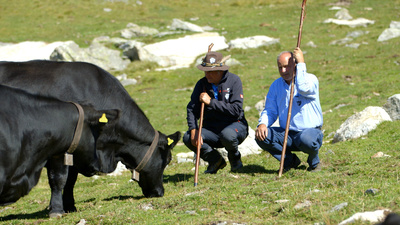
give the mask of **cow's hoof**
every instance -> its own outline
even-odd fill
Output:
[[[64,206],[64,208],[65,212],[69,213],[74,212],[78,211],[77,210],[75,206],[70,207]]]
[[[62,217],[64,213],[56,212],[52,213],[49,213],[49,217],[52,218],[61,218]]]

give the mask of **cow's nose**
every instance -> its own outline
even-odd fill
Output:
[[[144,193],[145,197],[149,198],[156,197],[163,197],[164,193],[164,189],[162,188],[158,188],[156,189],[155,189],[146,193]]]

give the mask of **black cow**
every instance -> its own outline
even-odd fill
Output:
[[[63,207],[53,206],[50,213],[59,213],[76,211],[73,193],[73,188],[77,178],[78,172],[86,176],[92,176],[96,172],[109,173],[115,170],[119,160],[129,169],[134,170],[145,156],[155,136],[155,131],[160,135],[154,152],[140,172],[139,184],[145,197],[160,197],[164,195],[163,180],[163,171],[171,159],[171,150],[180,139],[180,131],[168,136],[154,130],[148,119],[117,79],[106,71],[92,64],[81,62],[28,61],[30,62],[0,62],[0,83],[23,89],[29,92],[42,95],[55,97],[65,101],[71,101],[83,104],[88,103],[92,105],[97,109],[118,109],[122,112],[116,127],[119,134],[118,138],[107,140],[104,145],[97,146],[96,158],[90,157],[79,159],[95,166],[92,171],[74,166],[70,167],[67,180],[65,185],[59,185],[64,182],[58,181],[52,182],[52,195],[61,195],[61,189],[64,188],[62,196],[56,203],[62,203]],[[57,181],[57,176],[49,178]]]
[[[2,105],[0,109],[0,125],[0,205],[5,205],[13,203],[26,194],[37,184],[43,167],[46,163],[48,167],[56,168],[63,173],[55,174],[51,172],[48,174],[49,178],[57,176],[61,179],[67,179],[67,168],[64,164],[64,156],[72,142],[77,125],[79,116],[82,115],[83,121],[81,137],[73,152],[76,166],[82,168],[89,167],[80,158],[94,157],[87,153],[95,153],[96,141],[107,141],[109,137],[116,136],[114,132],[119,110],[104,110],[98,111],[90,106],[81,106],[84,113],[78,113],[77,106],[71,103],[65,102],[52,98],[38,96],[30,94],[22,90],[0,85],[0,101]],[[52,195],[51,207],[56,208],[59,200],[56,195]],[[103,118],[108,118],[103,124],[99,120],[105,113]],[[57,182],[56,179],[49,179],[50,182]]]

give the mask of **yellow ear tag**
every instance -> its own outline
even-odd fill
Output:
[[[108,120],[105,113],[104,112],[102,116],[99,120],[99,122],[104,123],[108,123]]]
[[[174,141],[172,139],[168,138],[168,145],[171,145]]]

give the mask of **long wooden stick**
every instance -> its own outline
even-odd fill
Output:
[[[199,170],[198,172],[199,166],[200,157],[201,139],[201,133],[203,121],[204,113],[204,103],[201,103],[201,107],[199,123],[199,128],[197,142],[196,160],[195,169],[195,175],[194,186],[196,187],[198,184],[198,176]]]
[[[286,151],[288,135],[289,131],[291,116],[293,101],[294,91],[294,87],[295,73],[293,73],[293,76],[291,82],[291,88],[289,104],[287,120],[286,124],[284,140],[283,145],[281,158],[280,163],[280,167],[278,175],[278,177],[281,177],[283,172],[284,163]],[[297,42],[297,47],[300,47],[302,30],[304,18],[304,14],[305,10],[306,0],[303,0],[301,13],[299,29],[298,37]]]
[[[198,173],[200,157],[201,139],[201,134],[202,126],[203,122],[204,112],[205,103],[203,101],[201,104],[200,118],[199,121],[199,130],[198,132],[197,143],[196,158],[195,171],[194,186],[196,187],[198,184]],[[208,52],[211,52],[211,50],[214,45],[215,44],[211,43],[208,48]]]

